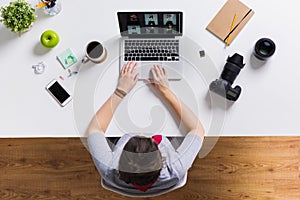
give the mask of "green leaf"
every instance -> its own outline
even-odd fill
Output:
[[[19,35],[24,31],[28,30],[32,24],[36,19],[35,13],[35,9],[31,7],[31,5],[25,0],[17,0],[10,2],[8,6],[0,8],[1,15],[0,16],[0,22],[1,22],[8,28],[12,31],[15,32],[19,32]]]

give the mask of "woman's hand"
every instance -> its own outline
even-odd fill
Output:
[[[151,72],[153,76],[153,80],[146,80],[146,83],[160,93],[166,102],[170,103],[169,104],[173,109],[179,118],[180,122],[182,122],[186,127],[188,131],[192,133],[197,135],[202,138],[203,141],[204,137],[204,129],[199,119],[198,118],[190,108],[186,105],[181,100],[176,94],[171,91],[167,77],[166,70],[158,65],[154,65],[152,69],[151,68]]]
[[[151,68],[152,77],[153,75],[153,80],[150,81],[148,78],[146,81],[146,83],[151,84],[152,87],[153,85],[153,88],[162,94],[163,94],[168,91],[169,91],[169,83],[165,69],[158,65],[154,65],[152,69]]]
[[[124,65],[120,74],[120,75],[117,88],[118,88],[126,92],[127,93],[129,93],[136,84],[138,80],[139,76],[138,72],[136,75],[136,69],[138,65],[138,63],[134,62],[128,62],[128,63]]]

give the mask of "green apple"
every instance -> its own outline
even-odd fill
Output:
[[[59,43],[60,39],[58,35],[55,31],[51,30],[46,30],[48,31],[43,32],[43,34],[42,34],[40,39],[43,46],[48,48],[52,48],[56,46]]]

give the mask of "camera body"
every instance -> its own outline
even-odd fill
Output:
[[[232,85],[237,76],[240,72],[240,70],[244,67],[243,60],[243,56],[240,55],[236,53],[232,56],[227,58],[227,61],[221,74],[220,78],[212,82],[209,86],[209,90],[219,95],[224,97],[229,100],[234,101],[236,101],[239,97],[242,89],[238,85],[233,88]]]

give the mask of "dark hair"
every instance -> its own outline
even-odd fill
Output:
[[[144,186],[155,182],[159,176],[163,163],[161,154],[156,143],[150,138],[138,136],[133,136],[135,137],[130,138],[124,147],[120,157],[119,164],[119,178],[128,184],[135,184],[140,186]]]

